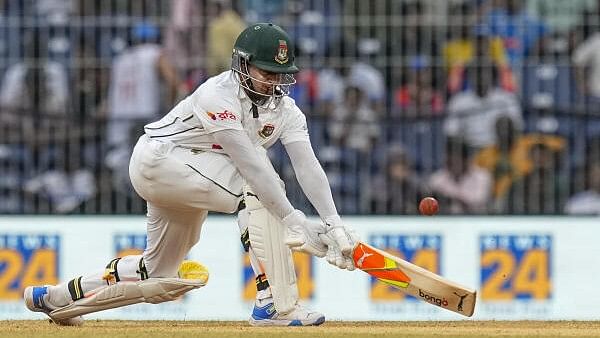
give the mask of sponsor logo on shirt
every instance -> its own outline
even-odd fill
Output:
[[[213,120],[218,120],[222,121],[227,120],[237,120],[237,117],[232,113],[226,110],[225,111],[218,113],[207,112],[207,115]]]

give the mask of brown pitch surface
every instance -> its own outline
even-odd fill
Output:
[[[330,321],[318,327],[270,328],[262,328],[251,327],[245,322],[205,321],[130,321],[88,320],[83,327],[60,327],[42,320],[28,321],[2,320],[0,324],[0,337],[33,337],[38,338],[53,337],[83,337],[87,338],[102,337],[116,338],[121,337],[151,338],[158,337],[241,337],[245,338],[258,337],[338,337],[342,338],[363,337],[533,337],[600,337],[600,321],[550,321],[546,322],[532,321],[479,321],[435,322],[431,321],[417,322],[348,322]]]

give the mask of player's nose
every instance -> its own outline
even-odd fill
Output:
[[[266,75],[265,73],[265,78],[266,82],[270,83],[271,84],[275,83],[277,80],[277,75],[279,74],[273,73],[267,73]]]

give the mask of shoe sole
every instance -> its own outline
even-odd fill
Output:
[[[250,325],[255,326],[319,326],[325,322],[325,317],[323,316],[313,321],[308,322],[300,320],[288,320],[266,319],[257,319],[250,317],[249,321]]]

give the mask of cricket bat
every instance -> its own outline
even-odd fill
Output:
[[[353,260],[356,267],[376,278],[380,281],[397,288],[409,295],[429,303],[468,317],[473,316],[476,299],[476,291],[451,281],[420,267],[362,242],[359,242],[353,252]]]

